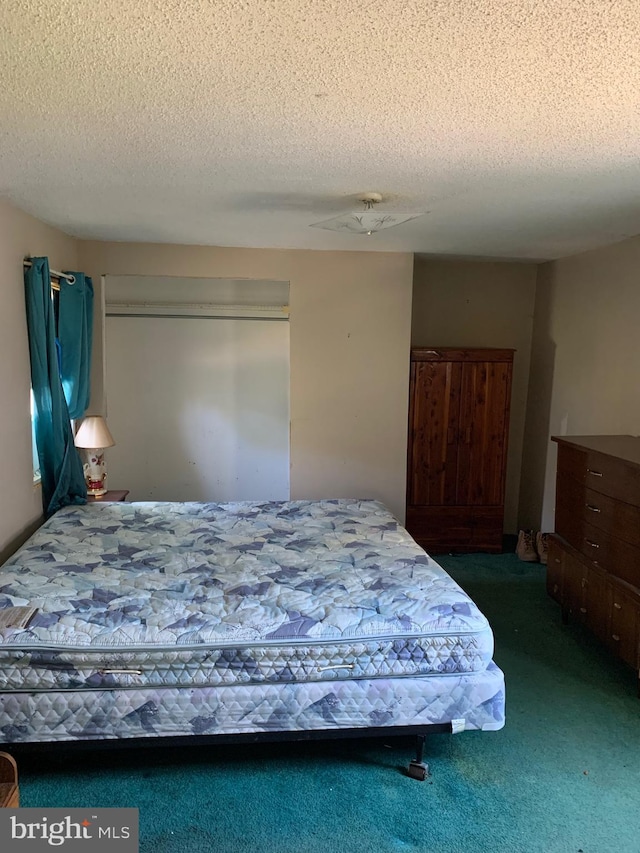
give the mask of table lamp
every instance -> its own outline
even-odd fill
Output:
[[[75,437],[75,446],[84,449],[86,453],[86,461],[83,467],[87,488],[88,495],[99,497],[107,493],[104,483],[107,477],[104,459],[104,449],[116,445],[103,417],[99,416],[89,416],[84,419]]]

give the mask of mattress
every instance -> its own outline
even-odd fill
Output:
[[[371,684],[399,678],[412,682],[486,674],[494,650],[490,624],[465,592],[421,549],[382,504],[375,501],[327,500],[321,501],[210,503],[96,503],[59,510],[0,571],[0,693],[50,693],[53,703],[66,691],[91,695],[108,691],[138,699],[171,689],[185,702],[186,688],[202,691],[226,688],[318,684],[319,696],[327,685],[350,681]]]
[[[440,724],[451,724],[454,732],[469,730],[496,731],[504,726],[504,681],[502,672],[492,662],[485,671],[474,674],[273,684],[240,684],[217,687],[55,691],[34,693],[16,692],[0,695],[0,731],[5,742],[54,742],[200,735],[237,735],[276,732],[323,731]]]

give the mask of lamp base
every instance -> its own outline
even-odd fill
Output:
[[[95,497],[100,497],[107,493],[107,489],[101,485],[96,488],[92,488],[87,485],[87,495]]]
[[[105,486],[106,474],[104,460],[104,453],[103,449],[86,449],[87,461],[83,466],[87,491],[87,495],[95,497],[99,497],[107,493],[107,489]]]

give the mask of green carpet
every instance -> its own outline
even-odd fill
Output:
[[[431,736],[427,749],[432,775],[424,784],[405,777],[402,771],[412,754],[412,743],[381,740],[278,745],[112,751],[23,758],[21,769],[22,806],[98,807],[133,806],[140,808],[141,853],[242,853],[247,850],[262,853],[383,853],[421,851],[445,853],[640,853],[640,700],[636,699],[634,672],[620,664],[576,626],[561,626],[559,607],[545,596],[543,566],[524,564],[509,554],[496,557],[477,555],[437,558],[488,615],[496,636],[495,662],[506,672],[508,721],[502,732]]]

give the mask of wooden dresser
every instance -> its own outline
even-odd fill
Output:
[[[430,553],[482,551],[497,552],[502,551],[505,482],[512,372],[514,353],[512,349],[438,348],[413,348],[411,356],[409,411],[407,506],[407,530]]]
[[[617,655],[638,671],[640,667],[640,437],[621,436],[592,436],[552,437],[558,444],[555,532],[550,538],[547,568],[547,588],[550,595],[560,603],[565,621],[571,616],[585,625]]]

